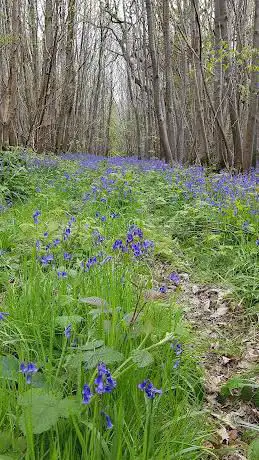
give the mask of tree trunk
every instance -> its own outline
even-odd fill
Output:
[[[254,140],[258,138],[256,131],[256,126],[259,127],[258,118],[258,109],[259,87],[259,56],[258,52],[259,46],[259,0],[255,0],[255,8],[254,27],[253,46],[254,52],[252,62],[252,66],[250,86],[249,104],[249,108],[247,124],[243,163],[243,169],[247,170],[251,167],[252,163],[253,152],[254,144]]]
[[[148,29],[149,49],[151,58],[152,66],[152,75],[153,83],[154,99],[155,109],[158,123],[160,139],[164,154],[166,162],[172,164],[172,154],[169,141],[167,128],[166,121],[164,116],[161,92],[161,87],[160,78],[155,46],[155,32],[154,28],[153,15],[151,5],[151,0],[145,0],[147,19]]]

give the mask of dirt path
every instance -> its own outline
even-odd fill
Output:
[[[217,458],[224,460],[246,460],[248,445],[253,438],[249,437],[247,430],[249,424],[258,425],[259,421],[259,403],[257,407],[251,400],[251,391],[240,394],[241,390],[237,388],[230,390],[231,394],[225,398],[221,393],[221,388],[229,379],[234,377],[238,379],[250,377],[255,384],[259,384],[259,378],[253,377],[258,374],[259,352],[259,343],[258,328],[252,324],[241,304],[237,305],[234,301],[230,291],[226,291],[219,287],[192,284],[187,274],[183,273],[181,277],[180,291],[177,302],[184,309],[184,316],[192,328],[204,371],[204,379],[206,406],[211,421],[216,430],[212,439],[208,440],[207,447],[213,449]],[[156,279],[165,279],[165,272],[168,272],[168,267],[160,266],[156,274]]]

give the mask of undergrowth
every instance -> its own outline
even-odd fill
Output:
[[[2,303],[0,318],[1,355],[0,359],[1,413],[0,458],[17,459],[152,459],[197,460],[217,457],[205,444],[211,432],[203,406],[204,393],[203,376],[192,335],[177,303],[177,293],[182,289],[178,273],[186,271],[209,282],[223,282],[232,286],[235,293],[254,314],[258,301],[258,263],[256,200],[251,185],[233,184],[235,196],[228,201],[221,188],[213,187],[210,178],[196,171],[159,169],[147,171],[146,162],[140,167],[129,163],[98,161],[91,157],[79,164],[70,157],[63,161],[30,161],[26,171],[34,188],[23,204],[16,203],[2,214],[0,232],[0,292]],[[160,287],[155,285],[154,274],[158,259],[171,267]],[[162,297],[155,300],[145,297],[145,292],[156,289],[161,294],[168,288],[175,292],[169,301]]]

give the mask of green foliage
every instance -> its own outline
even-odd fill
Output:
[[[0,152],[0,204],[4,205],[18,199],[22,200],[28,197],[32,189],[32,182],[27,167],[26,160],[22,156],[22,155],[14,151],[15,152]]]
[[[20,426],[25,435],[30,429],[35,434],[39,434],[47,431],[57,424],[59,418],[62,417],[66,418],[71,415],[80,414],[80,403],[74,399],[61,399],[50,393],[46,393],[42,390],[38,389],[32,389],[21,395],[18,400],[18,404],[22,407],[23,412],[20,418]]]

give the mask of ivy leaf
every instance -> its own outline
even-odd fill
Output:
[[[153,363],[154,360],[152,355],[146,350],[135,350],[132,355],[132,359],[135,364],[140,368],[146,367],[147,366]]]
[[[9,356],[1,356],[0,359],[0,378],[10,380],[17,380],[18,376],[19,368],[19,363],[18,359],[11,355],[7,355]]]
[[[87,305],[98,307],[107,307],[108,305],[107,301],[104,299],[97,297],[89,297],[85,298],[81,298],[78,300],[82,303],[89,304]]]
[[[56,319],[56,324],[61,327],[65,327],[69,324],[74,324],[82,322],[84,319],[84,318],[78,315],[73,315],[69,316],[58,316]]]

